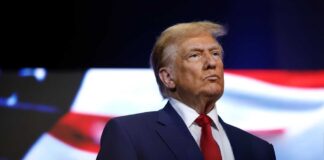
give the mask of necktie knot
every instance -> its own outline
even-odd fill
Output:
[[[209,116],[205,114],[203,114],[199,115],[199,116],[195,121],[199,126],[203,127],[211,125],[211,120]]]

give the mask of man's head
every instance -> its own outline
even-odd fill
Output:
[[[217,99],[222,95],[224,86],[223,73],[223,66],[222,57],[223,51],[221,46],[218,42],[216,38],[225,34],[224,26],[207,21],[200,21],[202,22],[180,23],[168,28],[164,31],[162,33],[156,42],[151,55],[151,63],[161,93],[164,98],[168,97],[187,96],[185,95],[192,96],[201,95],[213,97]]]

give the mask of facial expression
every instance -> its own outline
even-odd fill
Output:
[[[212,36],[208,35],[203,35],[196,37],[190,38],[181,43],[178,49],[178,53],[175,59],[174,66],[173,65],[174,75],[173,73],[174,79],[175,89],[178,95],[182,96],[182,95],[191,97],[194,96],[204,96],[212,98],[216,100],[220,98],[223,92],[224,86],[224,78],[222,56],[223,51],[220,45]]]

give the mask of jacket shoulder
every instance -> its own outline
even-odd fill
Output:
[[[264,144],[262,145],[270,145],[270,143],[263,139],[257,136],[246,131],[232,125],[228,124],[226,124],[227,126],[226,132],[228,130],[233,130],[230,132],[233,132],[237,137],[241,137],[242,139],[246,139],[252,142]]]
[[[152,121],[156,120],[157,118],[158,111],[154,111],[150,112],[147,112],[135,114],[121,116],[110,119],[110,121],[114,121],[118,123],[127,124],[132,124],[141,123],[145,122]]]
[[[225,123],[221,120],[222,121],[222,125],[230,141],[235,157],[235,159],[259,159],[270,160],[274,160],[276,159],[274,149],[272,144],[261,138],[237,127]]]

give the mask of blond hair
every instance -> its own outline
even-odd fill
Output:
[[[177,46],[181,44],[186,39],[206,34],[211,36],[215,38],[215,39],[226,34],[225,28],[221,25],[208,21],[198,21],[196,22],[180,23],[172,26],[164,30],[158,38],[152,50],[150,60],[150,64],[153,69],[155,76],[161,95],[165,98],[169,96],[168,92],[169,92],[160,79],[159,74],[159,68],[167,66],[173,63],[173,58],[177,52]]]

